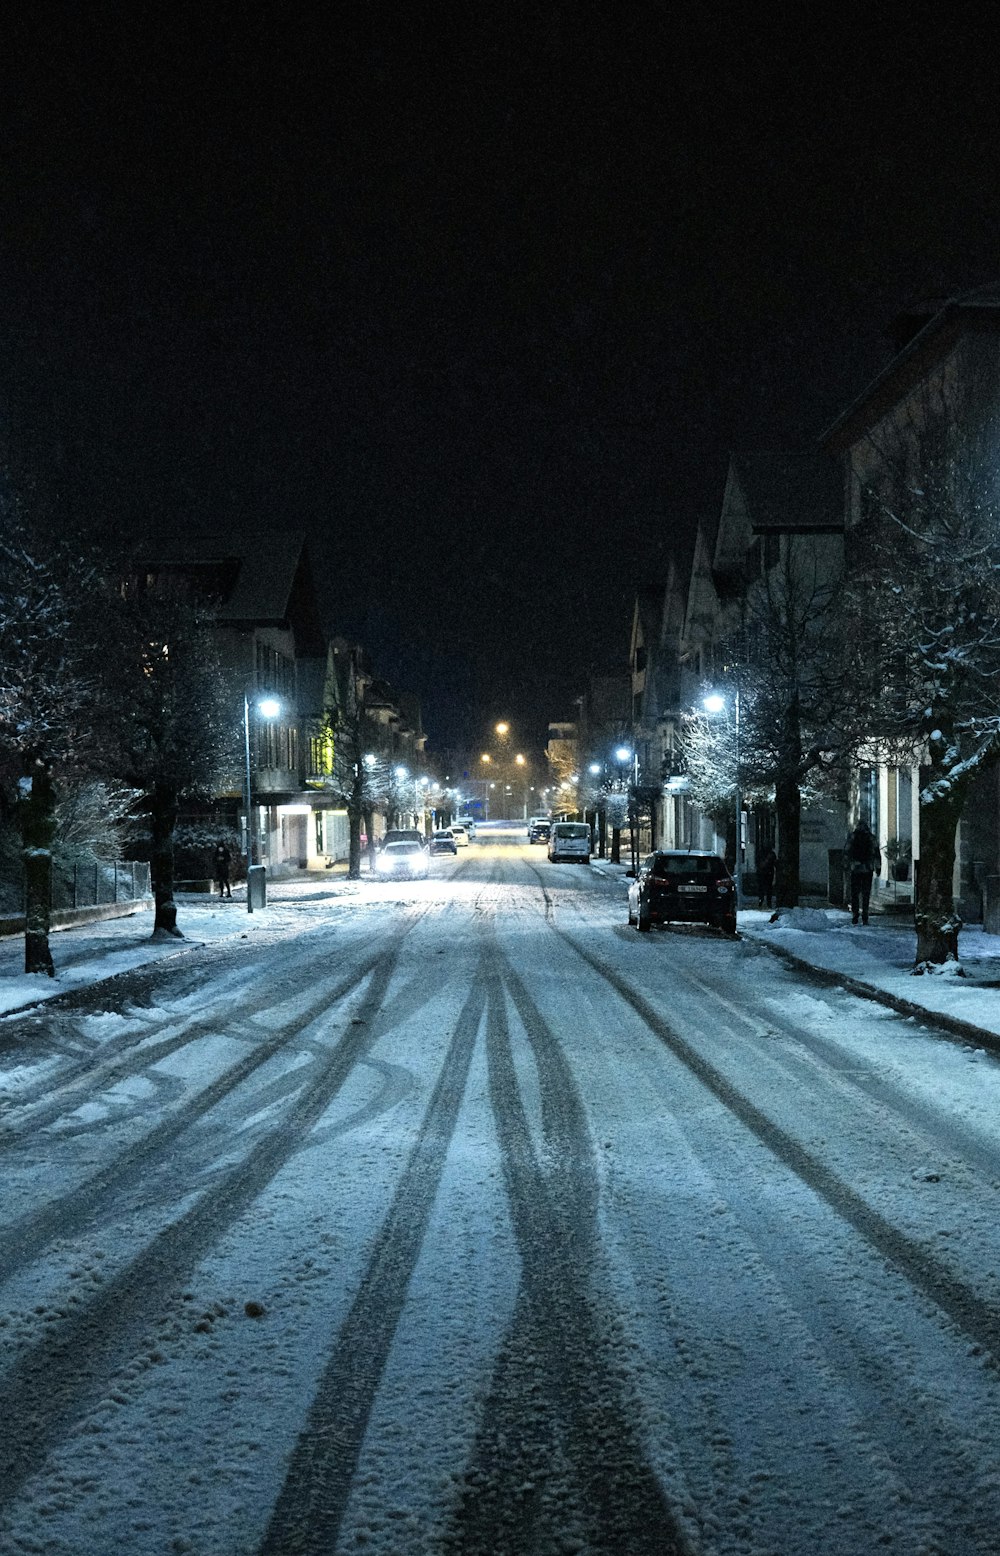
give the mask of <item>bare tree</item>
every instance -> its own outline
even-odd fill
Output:
[[[128,587],[117,616],[118,647],[107,674],[117,714],[108,727],[109,746],[116,751],[120,776],[143,794],[150,833],[150,854],[155,906],[154,933],[180,936],[174,892],[174,834],[182,798],[210,795],[220,779],[234,770],[238,761],[240,720],[235,716],[233,691],[220,669],[210,614],[186,598]]]
[[[375,868],[374,814],[389,802],[393,780],[390,766],[380,747],[378,727],[365,708],[363,686],[352,651],[337,691],[338,705],[327,710],[325,718],[327,736],[333,747],[332,772],[326,781],[328,786],[346,808],[349,822],[349,879],[360,879],[362,851],[361,838],[363,828],[367,839],[370,867]]]
[[[943,391],[929,389],[910,414],[876,450],[876,475],[862,483],[866,518],[852,565],[855,612],[854,634],[878,665],[877,673],[858,668],[871,696],[875,735],[893,741],[919,765],[919,852],[915,906],[917,970],[957,958],[961,921],[953,897],[956,831],[971,784],[1000,755],[1000,485],[993,457],[997,428],[992,421],[974,433]]]
[[[0,662],[4,666],[0,693],[0,736],[4,774],[16,796],[15,811],[21,832],[25,883],[25,971],[53,976],[54,968],[49,945],[52,851],[56,828],[57,779],[61,776],[88,771],[95,754],[91,719],[96,683],[93,599],[100,582],[93,562],[69,543],[47,540],[38,533],[27,533],[22,515],[7,508],[5,532],[0,538]]]
[[[727,831],[727,853],[735,857],[737,764],[741,798],[750,803],[773,803],[776,817],[778,866],[775,892],[778,906],[796,906],[800,891],[800,837],[803,802],[826,793],[840,777],[847,752],[854,748],[864,703],[843,652],[844,586],[828,555],[818,552],[811,541],[787,536],[777,559],[745,595],[741,631],[722,656],[724,680],[740,690],[738,743],[732,702],[723,717],[696,710],[686,717],[684,728],[690,790],[704,811]]]

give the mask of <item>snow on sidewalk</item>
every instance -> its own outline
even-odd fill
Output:
[[[268,907],[247,913],[245,892],[225,902],[213,895],[185,894],[178,897],[178,923],[184,939],[167,936],[152,938],[152,909],[113,920],[56,929],[49,936],[56,976],[24,974],[24,938],[21,934],[0,938],[0,1017],[157,961],[185,954],[193,947],[234,938],[287,929],[309,917],[326,912],[337,901],[363,891],[363,885],[338,875],[301,881],[268,883]]]
[[[852,926],[848,912],[834,908],[799,908],[778,913],[774,922],[768,910],[744,909],[739,914],[740,933],[746,938],[883,995],[898,1008],[908,1006],[965,1025],[1000,1044],[1000,936],[986,934],[979,925],[963,928],[960,937],[961,970],[953,963],[932,974],[914,975],[915,933],[912,922],[889,917],[874,917],[868,926]]]

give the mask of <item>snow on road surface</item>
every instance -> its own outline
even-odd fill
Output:
[[[871,1002],[806,982],[754,944],[693,927],[641,937],[626,927],[622,884],[496,837],[435,865],[432,879],[284,906],[253,929],[132,970],[113,983],[0,1022],[0,1147],[4,1173],[0,1329],[0,1551],[65,1556],[282,1553],[696,1553],[700,1556],[853,1556],[885,1549],[925,1556],[996,1553],[1000,1521],[1000,1147],[1000,1063]]]

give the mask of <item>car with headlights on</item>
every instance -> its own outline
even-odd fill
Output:
[[[378,856],[377,866],[378,874],[397,879],[426,877],[428,870],[428,852],[421,843],[411,840],[391,840],[385,844]]]
[[[457,855],[457,846],[455,838],[450,829],[440,829],[432,834],[429,844],[430,855],[445,854]]]
[[[629,887],[628,902],[628,922],[640,931],[649,931],[653,925],[671,922],[700,922],[734,934],[737,927],[736,886],[722,858],[708,851],[691,849],[687,850],[658,850],[644,859]]]
[[[549,838],[551,830],[551,822],[547,819],[539,819],[532,824],[529,830],[529,843],[536,843],[547,842]]]

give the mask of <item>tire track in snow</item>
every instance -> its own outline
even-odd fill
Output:
[[[82,1100],[90,1100],[98,1086],[117,1084],[136,1075],[200,1038],[242,1025],[247,1020],[278,1008],[285,1002],[295,973],[316,963],[316,947],[296,958],[292,967],[283,968],[281,979],[264,996],[248,988],[235,1011],[230,990],[218,1001],[225,1004],[225,1015],[197,1013],[161,1042],[149,1041],[157,1027],[178,1027],[178,1016],[168,1013],[143,1032],[125,1034],[104,1045],[98,1053],[90,1049],[60,1077],[47,1079],[24,1091],[8,1105],[8,1112],[20,1115],[0,1125],[0,1150],[9,1149],[27,1137],[33,1139],[37,1131],[77,1108]]]
[[[637,1013],[652,1033],[766,1148],[841,1217],[883,1258],[896,1268],[916,1290],[923,1292],[950,1321],[1000,1362],[1000,1311],[957,1277],[932,1253],[895,1227],[826,1164],[768,1116],[659,1014],[649,1001],[636,991],[618,971],[607,965],[563,929],[555,931]]]
[[[687,1548],[633,1425],[639,1410],[622,1378],[623,1341],[612,1308],[596,1289],[601,1257],[597,1225],[599,1178],[585,1110],[563,1050],[503,954],[494,947],[487,1038],[490,1095],[503,1148],[503,1169],[522,1265],[521,1290],[482,1411],[483,1426],[465,1479],[467,1486],[445,1548],[467,1556],[516,1556],[564,1549],[571,1535],[590,1553],[612,1556],[626,1550],[634,1556],[677,1556]],[[541,1100],[543,1161],[539,1161],[519,1087],[503,988],[507,987],[535,1060]]]
[[[328,1556],[335,1548],[371,1411],[423,1243],[465,1090],[485,1000],[482,984],[477,980],[462,1007],[417,1139],[350,1310],[338,1334],[330,1360],[322,1376],[259,1551],[259,1556]]]
[[[49,1450],[64,1438],[106,1390],[108,1379],[124,1364],[156,1322],[176,1285],[246,1210],[296,1151],[377,1039],[379,1014],[403,944],[416,919],[394,935],[378,961],[361,1007],[363,1024],[352,1025],[319,1071],[275,1126],[256,1141],[251,1156],[233,1168],[186,1213],[166,1228],[116,1276],[108,1280],[80,1312],[59,1325],[9,1369],[0,1383],[0,1418],[5,1422],[4,1453],[0,1460],[0,1506],[11,1501],[22,1484],[41,1467]]]
[[[378,966],[380,956],[369,957],[355,972],[326,990],[292,1021],[288,1022],[197,1094],[91,1178],[56,1201],[17,1220],[3,1230],[3,1255],[0,1264],[0,1287],[22,1269],[37,1259],[53,1239],[67,1240],[76,1235],[103,1210],[106,1214],[116,1198],[130,1189],[137,1171],[157,1162],[191,1125],[198,1121],[272,1059],[331,1004],[347,998]]]

